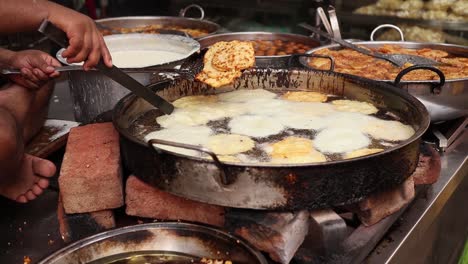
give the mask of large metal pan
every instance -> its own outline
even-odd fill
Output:
[[[420,68],[420,66],[412,66],[408,70],[404,70],[393,80],[377,80],[377,81],[389,83],[399,87],[408,92],[416,97],[425,105],[429,112],[433,122],[444,121],[468,115],[468,77],[457,79],[446,79],[445,82],[437,80],[417,81],[402,81],[401,78],[411,70],[415,70]],[[456,56],[466,57],[468,54],[468,47],[449,44],[429,43],[425,43],[398,41],[360,41],[352,43],[369,48],[378,48],[387,44],[400,46],[404,48],[411,49],[431,48],[445,51]],[[334,44],[316,48],[309,51],[305,54],[312,54],[323,49],[340,49],[340,45]],[[310,68],[307,57],[302,57],[299,62],[306,67]],[[424,67],[431,70],[438,71],[434,67]]]
[[[313,209],[348,204],[361,200],[370,194],[400,184],[415,170],[418,161],[420,138],[429,125],[429,116],[423,105],[409,94],[392,86],[363,79],[334,73],[298,70],[291,71],[255,69],[244,73],[228,90],[239,89],[256,89],[261,88],[273,91],[301,90],[321,92],[369,102],[393,112],[414,128],[416,133],[409,139],[380,153],[359,158],[323,163],[271,165],[258,165],[221,162],[187,156],[166,151],[156,151],[128,129],[135,119],[153,108],[148,104],[132,95],[123,98],[114,109],[114,125],[121,135],[121,147],[124,163],[130,171],[150,184],[174,194],[203,202],[231,207],[286,210]],[[170,101],[188,95],[211,94],[221,92],[201,83],[182,80],[159,90],[158,94]]]
[[[177,26],[185,28],[199,29],[207,31],[209,35],[214,34],[219,31],[221,27],[217,24],[208,20],[204,20],[204,10],[198,5],[193,4],[188,6],[180,11],[179,17],[173,16],[135,16],[117,17],[101,19],[95,21],[98,25],[104,28],[130,28],[153,25],[173,26]],[[191,8],[198,8],[201,14],[199,18],[189,18],[185,17],[185,12]]]
[[[217,42],[222,41],[229,41],[236,40],[247,41],[260,40],[275,41],[273,40],[289,41],[303,44],[307,45],[311,47],[315,47],[319,46],[319,42],[316,40],[307,36],[297,34],[283,33],[261,32],[236,32],[232,33],[217,34],[205,37],[199,39],[200,44],[202,49],[210,46]],[[291,55],[276,55],[274,56],[256,56],[255,60],[256,62],[256,66],[260,68],[288,68]]]
[[[217,229],[193,224],[177,222],[162,222],[130,226],[109,231],[86,238],[64,248],[38,263],[43,264],[69,264],[88,263],[101,264],[113,262],[132,253],[138,253],[142,255],[150,255],[162,257],[166,256],[177,256],[184,259],[183,263],[190,263],[190,259],[196,259],[202,257],[227,260],[241,264],[268,264],[263,255],[238,238]]]

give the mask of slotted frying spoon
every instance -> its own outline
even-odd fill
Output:
[[[438,65],[445,64],[434,60],[427,58],[415,55],[401,54],[385,54],[378,52],[369,50],[362,48],[342,39],[336,38],[306,23],[301,23],[298,25],[317,34],[339,44],[339,45],[376,58],[385,60],[399,67],[403,67],[405,63],[410,63],[414,65]]]

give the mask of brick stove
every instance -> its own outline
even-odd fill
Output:
[[[400,249],[388,252],[392,245],[406,240],[387,239],[389,235],[401,226],[409,225],[416,228],[425,215],[442,196],[450,196],[455,192],[453,184],[460,185],[467,170],[466,157],[468,150],[467,132],[462,135],[449,146],[439,159],[436,151],[427,144],[423,145],[420,165],[414,175],[399,188],[387,193],[378,194],[350,207],[329,209],[309,212],[304,211],[281,213],[234,209],[226,210],[226,228],[242,236],[259,248],[269,253],[271,258],[285,263],[293,257],[292,263],[321,263],[326,262],[359,263],[366,259],[371,262],[383,263],[395,257]],[[0,239],[0,243],[7,245],[0,256],[1,262],[10,263],[25,256],[31,256],[33,261],[44,257],[67,243],[103,230],[113,225],[113,219],[118,226],[154,221],[150,219],[127,216],[122,209],[113,210],[111,215],[105,212],[86,214],[66,215],[55,210],[50,210],[50,203],[57,200],[57,189],[51,189],[39,202],[48,204],[48,210],[41,210],[38,204],[26,205],[23,212],[7,201],[0,201],[6,205],[7,211],[16,213],[6,218],[0,224],[6,235]],[[405,215],[419,215],[418,221],[409,223],[401,218],[406,219]],[[43,241],[40,247],[28,245],[29,241]],[[441,166],[440,180],[433,185],[428,185],[435,181]],[[411,235],[411,229],[404,233],[406,238]],[[29,228],[27,227],[41,225],[42,228]],[[32,209],[34,216],[27,216]],[[310,233],[305,237],[305,229]],[[414,196],[414,201],[408,205]],[[54,219],[61,219],[60,223]],[[262,243],[266,241],[274,243]],[[449,185],[453,186],[448,190]]]

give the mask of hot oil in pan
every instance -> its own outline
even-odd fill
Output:
[[[199,257],[194,256],[177,252],[157,251],[141,251],[137,252],[133,252],[118,254],[102,258],[88,263],[89,264],[196,264],[201,263]]]
[[[261,138],[254,138],[256,143],[254,148],[251,150],[240,154],[241,161],[254,163],[261,162],[269,162],[271,158],[267,150],[269,144],[276,142],[291,136],[307,138],[314,140],[315,137],[318,132],[314,130],[285,128],[281,133]],[[154,109],[147,112],[140,117],[136,119],[128,129],[130,133],[134,135],[139,139],[143,141],[145,136],[150,132],[162,129],[155,119],[163,114],[159,111]],[[223,119],[208,122],[207,126],[211,128],[214,132],[214,134],[230,134],[230,129],[228,125],[231,118],[225,118]],[[370,137],[371,142],[367,148],[386,149],[399,143],[380,140]],[[399,117],[394,114],[383,109],[379,109],[377,113],[369,115],[382,120],[386,120],[401,121]],[[341,154],[323,153],[329,162],[343,159]],[[335,100],[346,99],[346,98],[330,95],[327,100],[327,103]]]

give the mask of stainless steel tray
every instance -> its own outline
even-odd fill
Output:
[[[98,234],[84,239],[70,245],[62,249],[43,260],[38,264],[59,264],[98,263],[101,258],[109,259],[110,256],[138,252],[146,253],[153,252],[167,252],[168,256],[179,255],[185,257],[199,258],[203,257],[215,259],[231,260],[235,264],[268,264],[263,255],[238,238],[233,236],[218,229],[200,225],[178,222],[159,222],[125,227]]]

